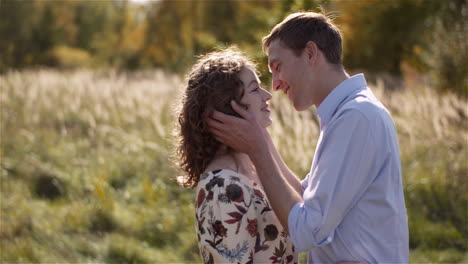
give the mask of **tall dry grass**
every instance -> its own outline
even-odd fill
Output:
[[[153,71],[132,73],[80,71],[31,70],[21,72],[11,71],[0,76],[1,134],[0,140],[1,190],[0,239],[2,262],[119,262],[158,263],[199,261],[193,215],[193,192],[177,186],[172,178],[181,172],[171,166],[169,159],[174,141],[171,135],[175,119],[173,112],[183,85],[179,77]],[[411,236],[412,261],[466,261],[467,216],[468,132],[468,110],[466,101],[451,94],[438,94],[428,87],[407,88],[389,92],[379,82],[371,88],[392,113],[398,129]],[[302,177],[308,172],[312,160],[319,131],[317,118],[313,110],[299,113],[293,109],[285,96],[275,94],[271,103],[273,122],[270,131],[281,154],[293,170]]]

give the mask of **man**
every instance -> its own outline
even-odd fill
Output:
[[[208,122],[212,132],[219,141],[249,155],[254,164],[272,207],[283,226],[288,228],[293,243],[298,251],[309,250],[309,263],[361,262],[366,263],[408,263],[408,232],[406,210],[404,200],[398,142],[395,126],[388,112],[367,86],[365,79],[362,74],[349,77],[343,68],[341,59],[342,53],[341,37],[339,31],[328,18],[320,14],[308,12],[292,14],[274,27],[270,34],[263,39],[264,48],[269,58],[269,66],[273,80],[273,90],[281,90],[287,95],[297,111],[306,110],[315,105],[320,119],[320,134],[311,170],[301,183],[285,165],[268,139],[267,132],[260,127],[253,116],[233,102],[232,107],[244,118],[239,118],[216,112]]]

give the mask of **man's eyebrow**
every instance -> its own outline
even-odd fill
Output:
[[[278,62],[280,60],[277,58],[275,58],[270,61],[268,66],[271,73],[271,70],[274,64]]]

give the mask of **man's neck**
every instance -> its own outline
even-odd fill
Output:
[[[344,69],[337,70],[330,67],[323,71],[321,76],[323,76],[321,79],[320,83],[322,88],[321,91],[321,95],[318,99],[318,101],[316,104],[317,109],[320,105],[331,92],[341,83],[349,78],[349,76],[344,70]]]

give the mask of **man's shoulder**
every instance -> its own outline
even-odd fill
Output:
[[[368,90],[364,90],[359,93],[355,94],[353,97],[346,100],[340,108],[338,112],[345,113],[359,113],[363,116],[369,121],[382,120],[387,120],[390,116],[389,112],[379,100]]]

